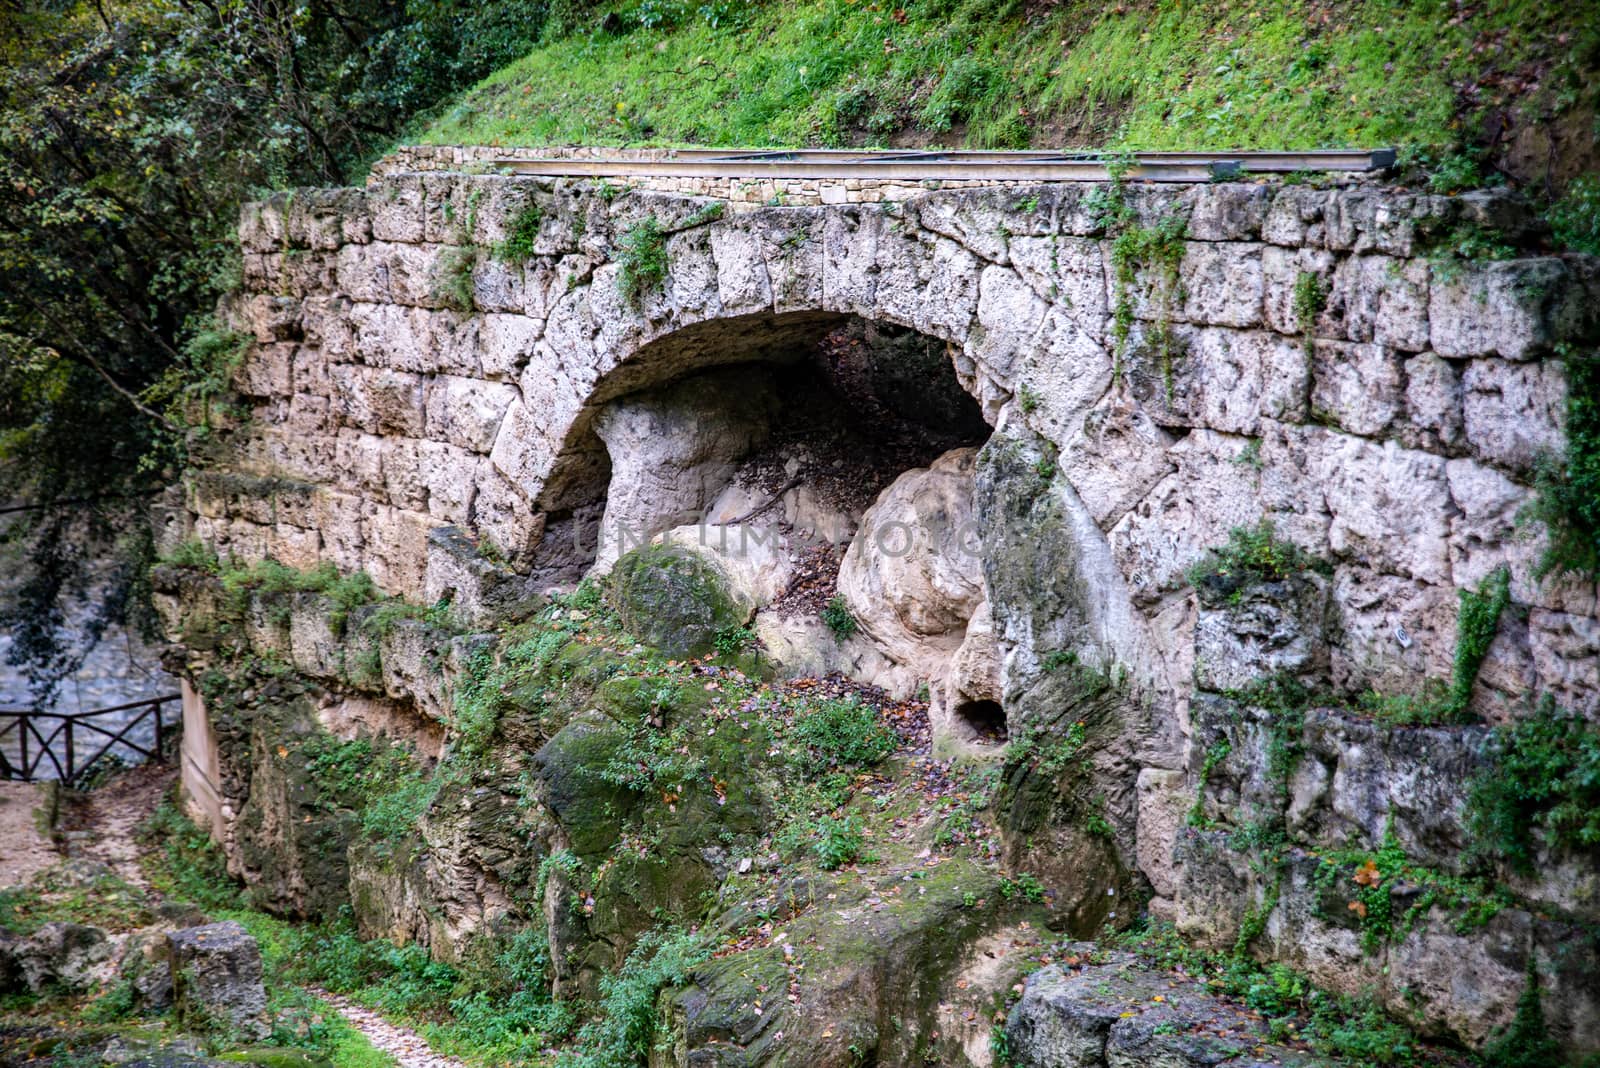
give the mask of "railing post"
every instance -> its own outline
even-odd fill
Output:
[[[20,776],[23,781],[32,781],[32,770],[29,762],[28,751],[28,721],[26,717],[18,717],[20,752]]]
[[[63,785],[70,784],[74,777],[74,721],[67,717],[64,721],[65,727],[65,749],[66,761]]]
[[[155,723],[154,730],[154,759],[159,762],[162,758],[162,718],[161,714],[164,701],[158,700],[153,703],[154,719]]]

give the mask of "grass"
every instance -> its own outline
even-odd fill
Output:
[[[1116,5],[1025,5],[1014,0],[917,0],[892,6],[826,0],[740,5],[629,0],[600,7],[616,13],[603,30],[600,12],[567,21],[579,32],[547,42],[447,105],[419,135],[425,143],[804,145],[887,144],[912,136],[976,148],[1061,144],[1157,149],[1296,148],[1406,144],[1450,146],[1472,136],[1480,116],[1493,107],[1574,109],[1594,94],[1588,74],[1596,29],[1580,28],[1563,9],[1519,0],[1494,0],[1462,12],[1448,3],[1362,0],[1333,7],[1305,2],[1242,5],[1213,0]],[[1523,95],[1490,84],[1471,105],[1458,104],[1458,86],[1535,62],[1546,64],[1546,77]],[[1462,169],[1448,153],[1434,153],[1449,178]]]

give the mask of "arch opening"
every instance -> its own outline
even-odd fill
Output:
[[[952,717],[955,725],[966,736],[966,740],[979,745],[995,746],[1004,744],[1008,738],[1005,710],[999,702],[986,699],[960,701],[953,709]]]

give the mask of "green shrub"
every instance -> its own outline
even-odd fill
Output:
[[[507,225],[505,238],[495,245],[493,252],[494,258],[513,264],[521,264],[534,256],[543,217],[543,209],[536,203],[530,200],[520,208]]]
[[[1301,330],[1304,351],[1309,355],[1314,347],[1315,319],[1325,309],[1328,294],[1326,284],[1317,273],[1301,271],[1297,277],[1293,295],[1293,307]]]
[[[665,243],[666,234],[657,218],[652,215],[629,228],[624,235],[617,250],[616,259],[619,265],[619,283],[621,294],[630,306],[637,307],[643,295],[665,281],[667,266]]]
[[[1537,832],[1552,850],[1577,847],[1591,849],[1600,844],[1600,731],[1581,717],[1561,712],[1547,696],[1534,715],[1494,731],[1491,760],[1473,783],[1468,802],[1468,826],[1476,853],[1502,859],[1520,872],[1532,874]]]
[[[461,312],[471,312],[475,307],[474,273],[477,262],[477,249],[472,246],[453,246],[445,249],[438,258],[434,280],[434,297],[446,307]]]
[[[658,1029],[657,1000],[661,990],[684,983],[694,968],[710,957],[696,935],[679,931],[651,931],[639,939],[621,969],[600,979],[601,1018],[583,1026],[577,1037],[577,1051],[563,1055],[557,1063],[562,1068],[636,1068],[644,1064],[656,1042]]]
[[[793,730],[793,737],[807,748],[812,756],[831,768],[861,768],[877,764],[896,748],[896,736],[873,708],[855,699],[829,699],[821,702],[796,718]]]
[[[1549,540],[1536,574],[1541,577],[1573,575],[1584,581],[1600,581],[1600,355],[1566,352],[1567,389],[1566,451],[1564,456],[1542,455],[1535,471],[1536,494],[1524,516],[1544,524]]]
[[[824,870],[834,870],[856,861],[861,857],[865,845],[864,822],[859,815],[852,814],[841,817],[820,816],[811,827],[813,838],[812,846],[820,867]]]
[[[719,629],[713,638],[713,644],[718,653],[732,657],[744,651],[755,641],[756,636],[754,630],[746,626],[730,626]]]
[[[203,909],[212,910],[238,908],[242,901],[240,889],[228,875],[226,861],[207,833],[184,814],[171,796],[163,799],[151,816],[140,826],[138,838],[150,848],[141,858],[142,867],[152,886],[167,898],[192,902]]]
[[[1505,1031],[1490,1041],[1483,1050],[1484,1068],[1549,1068],[1565,1063],[1559,1046],[1550,1035],[1543,1011],[1536,955],[1530,953],[1524,990],[1519,997],[1514,1018]]]
[[[1588,174],[1576,178],[1568,188],[1564,196],[1553,204],[1548,214],[1554,238],[1558,245],[1568,250],[1600,255],[1600,176]]]
[[[1188,583],[1205,592],[1208,587],[1216,587],[1234,594],[1245,586],[1282,580],[1307,571],[1331,574],[1331,567],[1324,561],[1318,560],[1293,543],[1279,538],[1272,521],[1264,519],[1253,527],[1235,527],[1230,532],[1228,541],[1224,546],[1208,550],[1205,557],[1186,572]]]
[[[821,619],[839,641],[846,641],[858,631],[860,625],[851,612],[842,594],[835,594],[826,604],[821,612]]]

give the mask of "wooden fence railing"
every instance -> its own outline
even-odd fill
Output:
[[[51,777],[68,785],[80,779],[94,764],[119,745],[147,760],[159,758],[162,751],[164,732],[177,724],[179,716],[163,722],[162,707],[181,702],[181,694],[172,693],[115,706],[74,713],[63,713],[16,709],[0,709],[0,779],[27,781]],[[139,727],[153,720],[152,742],[148,747],[133,740]],[[106,723],[107,718],[124,716],[132,711],[134,715]],[[53,769],[54,775],[42,774]]]

